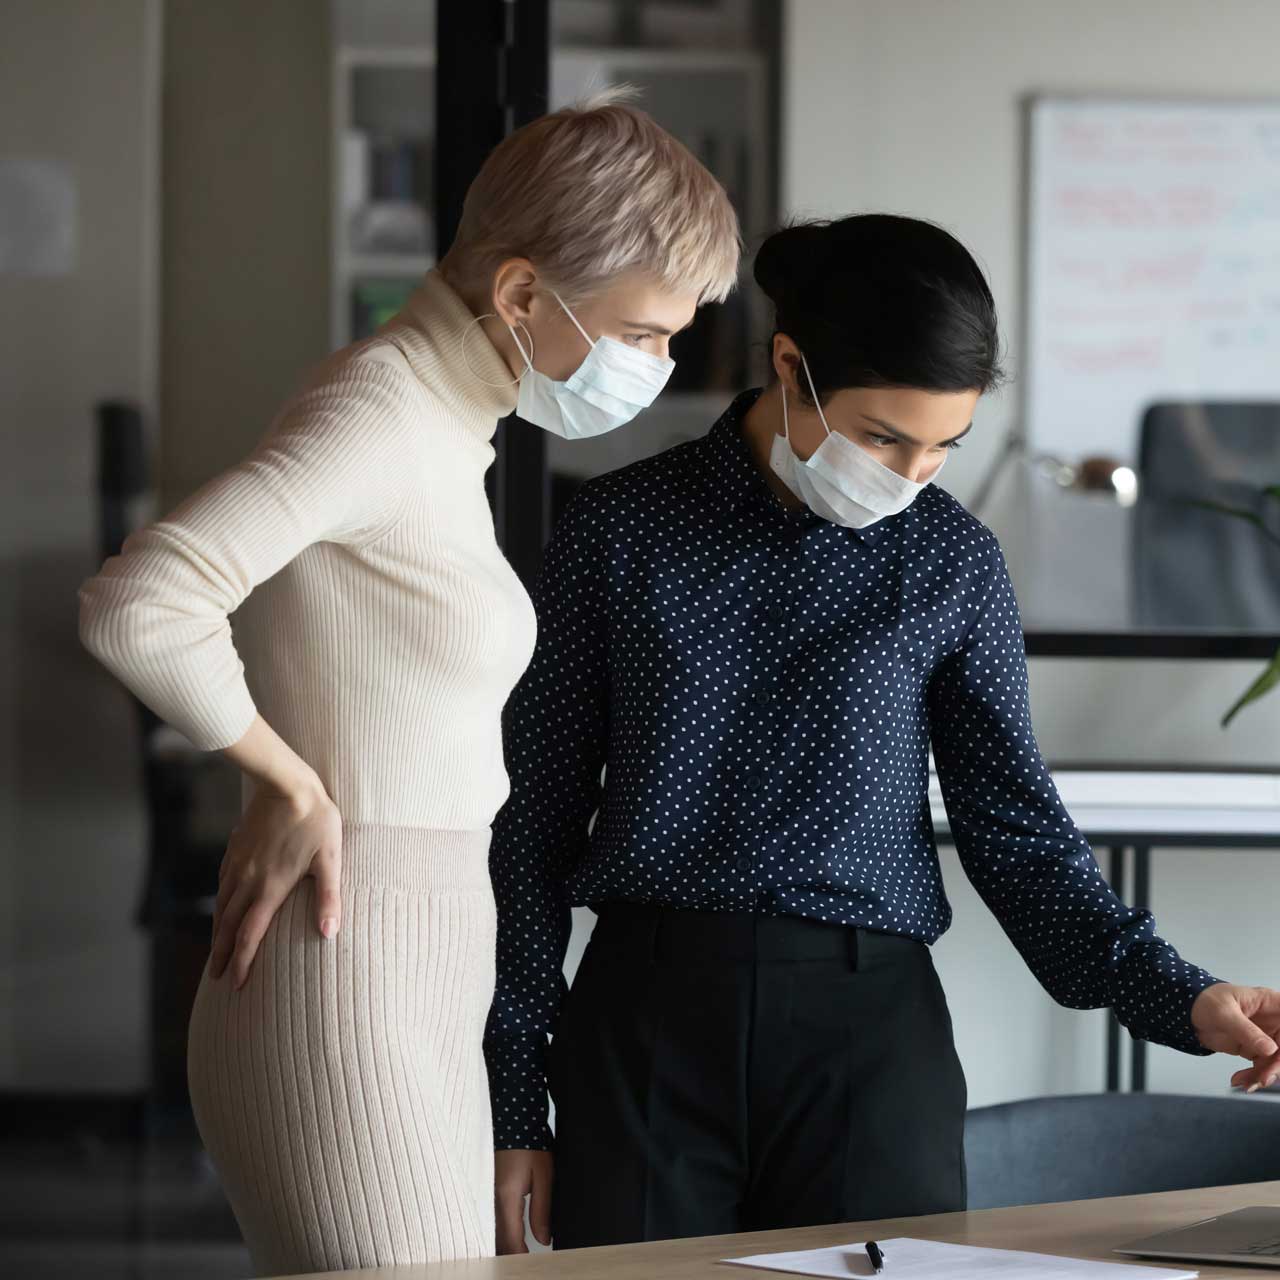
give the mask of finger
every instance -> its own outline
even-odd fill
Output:
[[[237,832],[234,828],[230,836],[227,849],[219,864],[218,873],[218,879],[220,884],[229,868],[231,857],[231,844],[236,838]]]
[[[322,851],[316,855],[311,864],[310,872],[315,879],[316,915],[317,926],[324,937],[331,938],[336,935],[341,923],[341,907],[340,884],[341,854],[337,851]]]
[[[1234,1085],[1251,1094],[1266,1086],[1267,1081],[1257,1068],[1248,1068],[1232,1077]]]
[[[1250,1014],[1260,1025],[1270,1022],[1274,1022],[1280,1015],[1280,990],[1255,986],[1252,990],[1254,994],[1253,1006],[1250,1010]]]
[[[1257,1068],[1253,1066],[1237,1070],[1230,1076],[1230,1082],[1233,1088],[1247,1089],[1261,1081],[1261,1077]]]
[[[1269,1087],[1280,1075],[1280,1053],[1255,1062],[1252,1067],[1243,1069],[1234,1073],[1231,1079],[1233,1086],[1247,1089],[1251,1092],[1261,1088]]]
[[[214,904],[211,937],[216,938],[221,920],[226,908],[240,882],[240,877],[233,872],[230,848],[219,865],[219,880]]]
[[[529,1204],[529,1221],[531,1230],[536,1240],[544,1246],[551,1247],[551,1208],[552,1186],[551,1165],[550,1161],[539,1160],[534,1164],[532,1178],[532,1191]]]
[[[501,1255],[529,1252],[524,1237],[524,1195],[509,1188],[498,1189],[495,1205],[497,1228],[497,1252]]]
[[[247,980],[249,972],[263,937],[292,886],[280,880],[269,880],[263,883],[260,895],[246,911],[236,935],[235,950],[230,964],[233,988],[238,991]]]
[[[1268,1058],[1276,1054],[1278,1047],[1275,1041],[1236,1006],[1230,1006],[1223,1010],[1221,1032],[1235,1045],[1232,1051],[1240,1056],[1256,1061],[1262,1058]]]
[[[212,975],[215,979],[221,977],[235,948],[236,936],[242,919],[252,900],[252,885],[242,882],[231,894],[220,914],[211,950],[210,962]]]
[[[215,899],[215,915],[219,917],[237,888],[252,872],[252,863],[247,864],[240,856],[241,830],[237,825],[231,832],[218,868],[218,881]]]

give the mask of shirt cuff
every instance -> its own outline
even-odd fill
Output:
[[[546,1060],[547,1043],[545,1035],[504,1035],[486,1040],[484,1046],[489,1081],[495,1150],[552,1150],[553,1138],[548,1122],[548,1098]]]
[[[1169,1047],[1193,1055],[1206,1056],[1214,1052],[1202,1045],[1191,1021],[1191,1009],[1196,999],[1204,989],[1222,980],[1183,960],[1173,948],[1166,945],[1145,957],[1140,976],[1135,974],[1116,1003],[1117,1014],[1134,1037]]]

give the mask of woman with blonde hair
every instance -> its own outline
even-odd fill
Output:
[[[157,713],[205,750],[220,750],[244,772],[246,805],[221,867],[212,950],[190,1020],[189,1073],[195,1115],[259,1271],[277,1273],[422,1262],[494,1253],[493,1141],[481,1037],[495,985],[495,910],[487,863],[491,821],[507,794],[499,711],[533,651],[534,615],[525,592],[497,545],[483,482],[498,418],[511,413],[571,439],[619,427],[654,399],[669,374],[668,342],[702,302],[723,300],[736,279],[739,231],[725,193],[693,156],[642,112],[606,95],[531,123],[496,147],[469,191],[455,244],[396,316],[374,336],[335,353],[317,369],[250,456],[137,535],[81,589],[81,635],[88,648]]]

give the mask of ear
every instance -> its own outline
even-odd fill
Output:
[[[537,273],[530,261],[523,258],[512,258],[502,262],[495,271],[493,279],[491,305],[497,316],[509,325],[526,322],[531,314]]]
[[[773,369],[789,396],[800,398],[801,360],[799,348],[789,335],[778,331],[773,335],[771,356]]]

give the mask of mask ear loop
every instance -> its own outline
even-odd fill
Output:
[[[815,386],[804,354],[800,352],[801,360],[820,419],[828,436],[832,434],[816,392]],[[784,405],[785,403],[785,390],[784,392]]]
[[[594,348],[595,342],[588,334],[555,290],[549,290],[559,303],[587,343],[589,348]]]
[[[479,382],[492,387],[502,387],[513,386],[520,382],[526,372],[534,371],[532,361],[534,347],[531,333],[522,322],[516,321],[528,339],[529,349],[527,355],[512,325],[506,325],[516,346],[525,362],[526,370],[516,377],[507,381],[494,381],[483,378],[477,373],[468,356],[466,344],[472,324],[477,324],[488,318],[500,318],[494,313],[486,313],[471,320],[464,330],[460,345],[460,354],[469,371]]]
[[[781,382],[782,402],[782,408],[784,428],[784,438],[790,445],[789,428],[788,399],[787,389],[785,382]],[[801,352],[802,362],[804,358]]]

